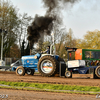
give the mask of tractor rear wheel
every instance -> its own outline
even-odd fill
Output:
[[[25,70],[22,66],[18,66],[20,67],[17,67],[16,72],[16,74],[20,76],[24,76],[25,74]]]
[[[72,78],[72,73],[70,71],[66,71],[65,73],[65,77],[68,78]]]
[[[58,64],[55,58],[51,56],[47,55],[48,56],[44,56],[39,60],[38,64],[38,68],[39,74],[40,72],[42,76],[49,77],[55,75],[55,74],[57,71],[57,66]]]
[[[95,71],[96,76],[99,78],[100,78],[100,66],[98,66]]]

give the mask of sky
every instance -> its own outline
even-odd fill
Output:
[[[62,19],[63,19],[64,26],[68,32],[70,27],[71,28],[73,32],[74,36],[74,37],[79,38],[83,38],[84,35],[89,31],[91,31],[100,30],[100,5],[99,7],[100,3],[100,0],[79,0],[79,1],[72,5],[66,5],[66,6],[63,11]],[[39,16],[44,16],[46,12],[46,10],[43,6],[43,4],[41,0],[11,0],[12,4],[19,9],[19,13],[24,14],[22,13],[27,13],[28,15],[33,17],[34,18],[36,14],[41,15]]]

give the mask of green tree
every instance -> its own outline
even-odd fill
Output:
[[[100,41],[100,31],[97,30],[92,32],[90,31],[88,31],[87,34],[84,35],[84,39],[78,39],[77,42],[77,47],[83,49],[100,49],[100,43],[99,45]]]
[[[20,58],[21,57],[21,53],[18,45],[17,44],[13,44],[10,49],[10,57]]]
[[[10,49],[13,44],[15,44],[15,43],[17,40],[17,36],[15,32],[16,28],[18,24],[17,22],[18,20],[18,16],[17,15],[18,11],[10,2],[6,1],[2,0],[4,1],[0,1],[0,28],[5,30],[6,28],[7,32],[8,33],[4,33],[4,38],[3,36],[4,41],[2,42],[4,42],[3,47],[3,52],[4,54],[2,55],[10,57]],[[1,46],[1,32],[0,34],[0,48]]]

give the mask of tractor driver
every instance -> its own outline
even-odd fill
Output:
[[[45,53],[50,54],[50,47],[49,45],[45,51],[41,51],[41,53]]]

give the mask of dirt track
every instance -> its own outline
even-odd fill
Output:
[[[99,99],[96,99],[96,95],[82,95],[78,94],[77,96],[77,94],[73,94],[59,93],[44,92],[29,91],[17,90],[2,89],[0,89],[0,93],[1,95],[4,94],[4,95],[8,95],[8,98],[5,98],[1,99],[0,97],[0,100],[97,100]]]
[[[14,73],[8,72],[0,72],[0,81],[7,81],[22,82],[32,82],[37,83],[35,82],[39,83],[43,83],[58,84],[63,84],[78,85],[93,86],[100,86],[100,79],[80,79],[72,78],[68,79],[68,78],[54,77],[43,77],[38,74],[36,74],[33,76],[26,75],[24,76],[18,76],[13,72]]]
[[[8,95],[8,98],[2,98],[0,97],[0,100],[97,100],[96,97],[96,95],[88,95],[74,94],[60,93],[44,92],[31,91],[19,90],[4,89],[0,89],[0,96],[5,95]],[[93,86],[100,86],[100,79],[76,79],[74,78],[70,79],[58,77],[43,77],[38,74],[36,74],[33,76],[27,76],[29,75],[22,76],[18,76],[14,73],[16,72],[0,72],[0,81],[7,81],[22,82],[34,82],[43,83],[58,84],[63,84],[78,85]]]

